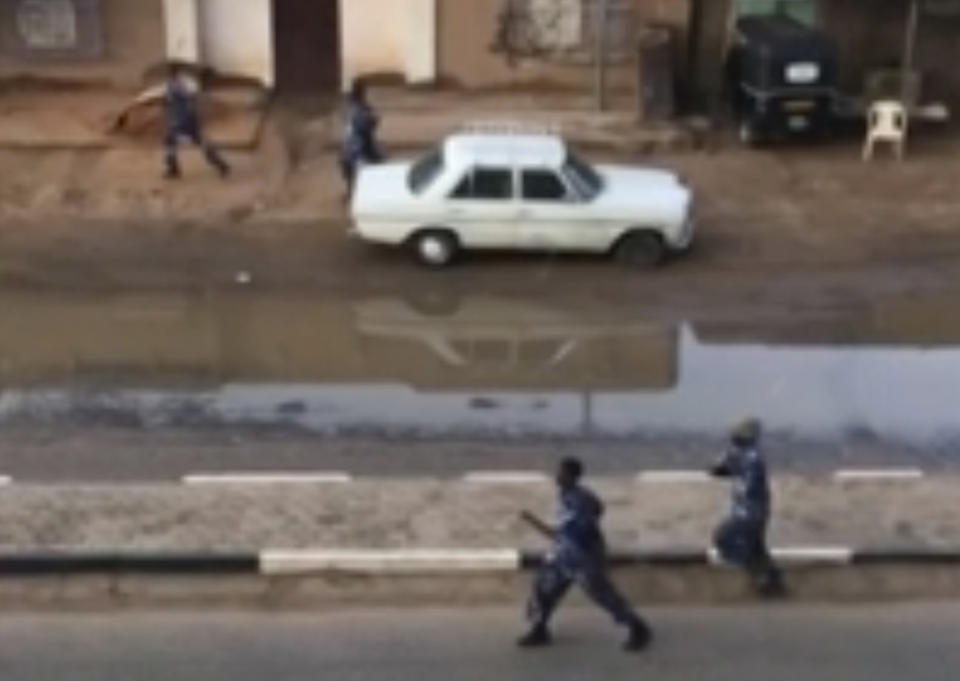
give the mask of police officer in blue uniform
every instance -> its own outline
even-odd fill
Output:
[[[572,584],[576,582],[595,603],[609,613],[616,623],[628,629],[628,636],[623,647],[629,651],[640,651],[648,645],[652,637],[651,629],[635,612],[611,582],[607,573],[605,540],[600,525],[604,506],[594,493],[580,484],[583,471],[582,462],[573,458],[566,458],[560,463],[556,477],[559,496],[559,506],[556,526],[550,526],[525,510],[520,516],[554,542],[554,546],[537,574],[527,608],[530,630],[517,641],[521,647],[533,647],[549,645],[551,641],[549,622],[551,616]]]
[[[781,572],[774,563],[767,547],[766,536],[770,515],[771,499],[766,464],[760,448],[762,426],[759,420],[749,419],[737,425],[731,432],[729,449],[723,458],[711,471],[714,476],[732,480],[732,506],[730,514],[715,531],[714,543],[722,558],[729,563],[742,566],[746,571],[756,592],[765,597],[778,597],[786,594]]]
[[[340,159],[341,172],[346,186],[346,195],[348,199],[352,196],[357,172],[361,163],[380,163],[383,157],[376,140],[376,132],[379,126],[379,119],[367,99],[366,86],[362,80],[358,80],[353,83],[344,108],[344,124],[342,136]]]
[[[229,176],[230,167],[211,143],[205,139],[202,133],[198,108],[197,85],[186,77],[176,64],[169,67],[162,98],[165,125],[164,140],[165,178],[176,179],[182,176],[176,152],[180,139],[187,139],[203,150],[207,162],[223,177]]]

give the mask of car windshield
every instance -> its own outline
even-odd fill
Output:
[[[601,191],[603,187],[603,179],[592,166],[575,155],[571,153],[567,157],[565,164],[565,172],[574,184],[579,192],[584,198],[589,200],[595,198]]]
[[[408,180],[408,184],[410,191],[414,194],[421,194],[439,175],[443,167],[443,156],[440,148],[436,148],[422,157],[413,165],[409,173]]]

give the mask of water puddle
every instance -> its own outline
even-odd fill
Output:
[[[904,299],[845,314],[765,323],[653,323],[621,310],[574,311],[543,302],[479,297],[456,299],[442,294],[414,299],[377,298],[358,301],[258,296],[60,298],[0,295],[0,381],[0,422],[93,423],[152,427],[237,425],[294,428],[329,434],[364,433],[397,436],[497,436],[624,437],[642,434],[715,434],[741,415],[759,414],[776,430],[819,439],[879,438],[917,443],[951,440],[960,435],[960,325],[947,308]]]

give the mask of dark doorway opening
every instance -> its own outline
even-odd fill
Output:
[[[276,61],[276,87],[280,92],[295,94],[326,93],[337,91],[340,85],[340,40],[338,0],[273,0],[275,57]]]

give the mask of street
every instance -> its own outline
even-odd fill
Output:
[[[513,647],[513,637],[519,629],[518,613],[510,610],[432,611],[411,610],[300,614],[227,613],[203,614],[6,615],[0,623],[0,661],[4,681],[106,681],[192,679],[208,681],[392,680],[397,679],[478,681],[624,679],[648,678],[663,681],[942,681],[953,677],[960,662],[960,607],[956,603],[900,606],[657,610],[647,613],[659,635],[651,651],[633,656],[619,651],[620,634],[594,611],[564,611],[559,619],[554,649],[521,652]]]

